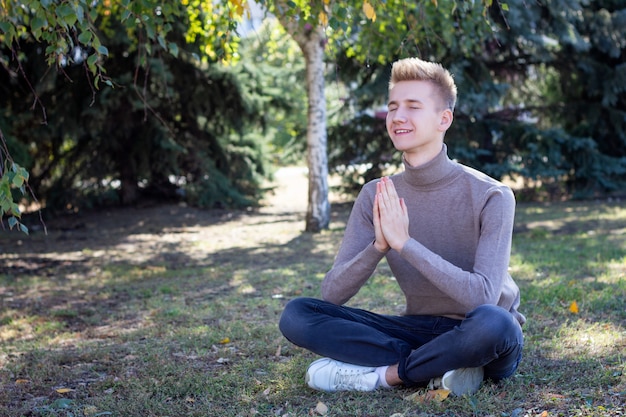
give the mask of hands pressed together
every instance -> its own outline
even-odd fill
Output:
[[[373,209],[373,221],[375,232],[375,240],[374,245],[380,252],[385,252],[391,248],[397,251],[401,251],[405,243],[410,239],[409,232],[409,220],[407,207],[403,198],[399,198],[392,180],[387,177],[383,177],[376,185],[376,194]]]

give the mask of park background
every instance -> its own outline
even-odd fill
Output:
[[[2,412],[8,415],[360,415],[622,415],[624,410],[626,216],[623,202],[626,177],[626,5],[621,1],[466,2],[462,1],[249,2],[237,1],[5,1],[0,1],[0,141],[3,231],[0,236]],[[519,202],[511,269],[522,288],[526,316],[527,354],[518,376],[504,387],[487,386],[475,396],[438,402],[423,392],[392,391],[368,395],[311,393],[302,382],[302,371],[312,356],[285,343],[275,325],[284,302],[297,295],[318,295],[318,283],[332,263],[353,195],[364,182],[398,169],[399,157],[386,137],[383,119],[390,63],[407,55],[440,61],[453,72],[460,90],[455,122],[446,139],[451,157],[513,184]],[[381,311],[399,313],[403,302],[384,263],[352,304]]]

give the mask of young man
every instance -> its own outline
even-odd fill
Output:
[[[280,330],[289,341],[325,357],[311,363],[305,378],[311,388],[327,391],[351,390],[366,391],[399,385],[442,387],[459,396],[474,393],[485,378],[498,381],[514,374],[522,357],[524,316],[517,311],[520,299],[519,289],[508,273],[515,205],[513,193],[507,186],[479,172],[449,159],[443,137],[452,123],[457,88],[450,73],[438,64],[408,57],[393,64],[389,92],[387,131],[396,149],[402,152],[405,168],[402,173],[366,184],[355,201],[335,263],[322,282],[322,300],[307,298],[294,299],[287,304],[280,320]],[[344,305],[368,280],[384,256],[406,298],[406,310],[403,316],[382,315]]]

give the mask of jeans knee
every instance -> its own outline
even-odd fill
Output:
[[[468,313],[467,317],[478,323],[482,330],[480,333],[482,338],[492,338],[492,340],[497,340],[508,339],[506,340],[517,339],[521,344],[521,329],[515,318],[508,311],[501,307],[494,305],[482,305]]]
[[[303,313],[309,308],[308,298],[297,298],[291,300],[286,304],[279,321],[279,329],[284,336],[291,341],[295,341],[302,332],[304,321],[304,317]]]
[[[477,314],[484,322],[483,339],[493,346],[493,360],[485,366],[485,377],[495,382],[511,376],[516,370],[521,360],[524,343],[522,330],[520,325],[514,317],[506,310],[497,306],[490,305],[477,307]]]

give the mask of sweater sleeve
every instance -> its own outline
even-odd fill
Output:
[[[498,304],[504,285],[510,277],[508,272],[515,207],[515,201],[512,191],[506,187],[493,187],[485,196],[485,201],[479,214],[480,230],[472,270],[464,270],[446,260],[419,243],[419,237],[410,239],[403,248],[400,255],[421,273],[427,280],[453,300],[469,309],[485,304]]]
[[[355,295],[370,277],[385,254],[377,250],[373,245],[375,238],[373,222],[373,194],[370,187],[365,186],[356,199],[346,226],[345,233],[333,266],[327,273],[321,285],[322,299],[340,305],[346,302]]]

